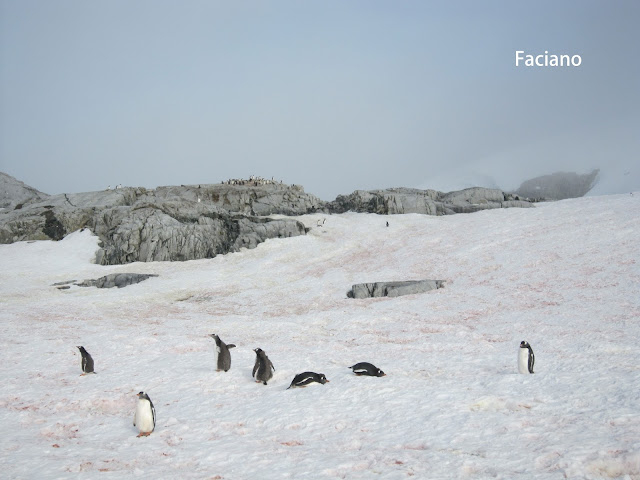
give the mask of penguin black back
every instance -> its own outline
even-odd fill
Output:
[[[229,349],[235,348],[235,344],[225,344],[220,338],[217,334],[209,334],[215,340],[216,344],[216,371],[228,371],[231,366],[231,357]]]
[[[262,349],[257,348],[253,350],[256,354],[256,358],[252,373],[252,375],[257,382],[261,382],[266,386],[268,381],[272,378],[275,368],[270,360]]]
[[[81,354],[81,367],[84,375],[88,373],[94,373],[94,362],[90,354],[86,350],[83,346],[77,346]]]
[[[360,362],[350,367],[355,374],[359,376],[365,375],[368,376],[374,376],[381,377],[386,375],[382,370],[370,363],[366,362]]]
[[[294,387],[305,387],[310,384],[315,383],[325,384],[329,381],[324,374],[312,372],[303,372],[295,376],[290,385],[287,389]]]
[[[528,342],[522,341],[520,345],[519,365],[519,369],[520,373],[526,373],[533,374],[534,372],[535,356],[533,352],[532,348]]]

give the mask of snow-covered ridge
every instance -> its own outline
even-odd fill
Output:
[[[124,289],[91,289],[76,287],[61,292],[51,285],[57,281],[92,278],[133,269],[131,265],[102,267],[91,262],[99,241],[87,229],[59,241],[20,242],[0,247],[0,317],[4,330],[1,342],[0,461],[5,478],[95,478],[108,471],[120,478],[363,478],[637,478],[640,474],[639,354],[640,282],[640,194],[584,198],[539,205],[534,209],[504,209],[452,216],[345,214],[329,216],[322,228],[312,228],[306,236],[266,241],[256,248],[201,261],[135,263],[135,271],[160,275]],[[405,297],[356,300],[344,294],[352,284],[378,280],[391,281],[411,278],[447,279],[445,288]],[[147,391],[157,409],[157,429],[147,438],[138,438],[132,423],[138,391]],[[212,332],[235,347],[229,373],[215,373]],[[251,378],[256,346],[265,351],[277,369],[266,387]],[[529,342],[537,355],[535,375],[517,374],[518,346],[523,339]],[[325,374],[331,383],[286,391],[293,375],[308,370]],[[356,377],[348,367],[366,360],[385,370],[386,377]],[[96,375],[82,377],[76,345],[82,345],[94,356]],[[296,217],[308,227],[316,226],[321,214]]]

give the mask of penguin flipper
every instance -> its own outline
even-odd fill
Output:
[[[258,361],[256,361],[253,368],[252,372],[252,376],[255,377],[257,369],[258,369],[259,365]]]
[[[237,346],[234,344],[227,344],[227,349],[235,348]]]

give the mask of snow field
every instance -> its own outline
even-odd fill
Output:
[[[92,478],[109,473],[123,479],[140,477],[229,479],[268,478],[640,478],[640,355],[638,351],[640,307],[640,196],[618,195],[540,204],[533,209],[507,209],[443,217],[354,214],[299,216],[311,230],[307,236],[266,242],[255,249],[209,259],[179,263],[142,263],[105,267],[90,263],[98,241],[89,231],[77,232],[58,242],[26,242],[0,246],[0,319],[3,323],[0,407],[0,462],[6,478]],[[445,279],[445,288],[419,295],[363,300],[345,298],[352,283],[422,278]],[[51,286],[54,282],[92,278],[116,272],[156,273],[161,276],[121,289],[73,288],[61,291]],[[157,409],[157,426],[150,438],[138,438],[132,424],[137,391],[147,391]],[[268,386],[254,383],[251,375],[256,347],[263,348],[277,369]],[[217,373],[212,362],[214,344],[210,332],[233,344],[231,371]],[[530,341],[536,355],[535,375],[517,375],[517,353],[520,340]],[[331,383],[286,391],[294,374],[307,370],[324,373]],[[385,370],[386,378],[356,377],[347,367],[366,360]],[[81,376],[78,345],[84,345],[94,358],[97,375]],[[323,228],[314,227],[322,217],[328,218]]]

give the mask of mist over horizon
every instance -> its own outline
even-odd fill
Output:
[[[153,188],[164,185],[211,183],[254,175],[299,185],[325,201],[359,190],[409,187],[450,191],[474,185],[514,190],[525,180],[559,171],[585,173],[599,167],[600,179],[590,194],[623,193],[640,189],[640,90],[640,65],[632,60],[640,40],[640,3],[629,1],[611,3],[588,1],[520,3],[456,1],[444,4],[335,1],[311,4],[288,1],[271,4],[247,0],[238,2],[156,1],[95,3],[0,0],[0,170],[43,192],[53,194],[100,190],[117,185]],[[515,67],[514,54],[517,50],[532,54],[580,54],[580,67]]]

